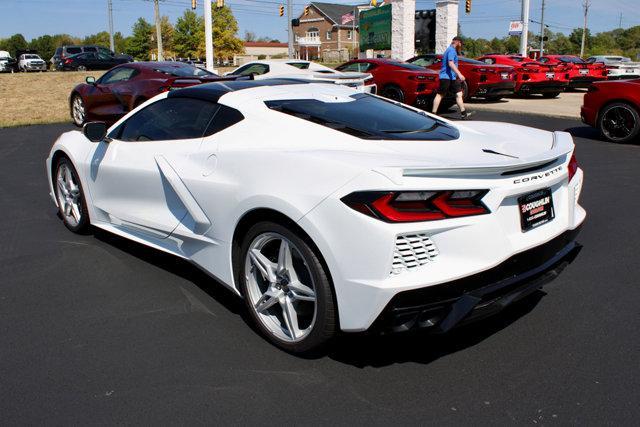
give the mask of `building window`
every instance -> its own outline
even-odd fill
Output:
[[[307,30],[306,35],[307,38],[319,38],[319,32],[318,28],[312,27]]]
[[[327,31],[326,34],[326,38],[327,40],[331,40],[332,36],[331,31]]]
[[[348,30],[347,33],[347,38],[348,40],[352,40],[353,36],[353,30]]]

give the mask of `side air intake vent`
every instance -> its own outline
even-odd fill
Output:
[[[404,271],[410,271],[433,261],[439,252],[436,246],[426,234],[407,234],[397,236],[395,244],[394,255],[391,270],[392,275],[399,274]]]

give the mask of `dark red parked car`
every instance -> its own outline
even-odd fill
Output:
[[[389,59],[360,59],[350,61],[337,67],[337,71],[352,72],[363,72],[371,74],[377,87],[377,93],[392,100],[419,107],[429,107],[435,95],[439,85],[438,73],[419,66]]]
[[[490,65],[470,58],[459,57],[458,68],[465,78],[465,84],[463,84],[463,98],[466,100],[473,97],[479,97],[493,100],[497,100],[505,96],[513,95],[515,86],[513,68],[509,66],[497,65]],[[411,63],[431,69],[437,72],[441,69],[442,63],[442,55],[429,54],[413,57],[406,62]]]
[[[556,97],[567,88],[568,84],[567,72],[569,67],[563,64],[544,64],[519,55],[511,55],[489,54],[478,58],[478,60],[488,64],[497,64],[508,65],[514,67],[515,73],[515,94],[519,95],[542,94],[543,97],[552,98]]]
[[[87,77],[86,83],[78,84],[72,91],[69,97],[71,117],[76,125],[81,126],[88,121],[102,121],[110,124],[114,123],[124,115],[145,101],[162,92],[177,88],[185,87],[203,83],[224,80],[234,80],[238,77],[221,77],[208,71],[180,62],[136,62],[117,66],[108,71],[97,80],[92,77]]]
[[[589,63],[578,56],[570,55],[547,55],[540,58],[538,61],[544,64],[555,65],[564,64],[567,68],[566,77],[569,81],[569,88],[588,88],[590,84],[596,81],[607,80],[608,71],[604,63]]]
[[[623,80],[596,82],[591,85],[584,97],[581,113],[582,121],[591,126],[598,128],[604,137],[613,142],[624,143],[635,141],[640,141],[640,79],[633,80]]]

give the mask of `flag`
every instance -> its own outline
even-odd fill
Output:
[[[354,17],[354,12],[350,12],[342,16],[341,19],[342,26],[348,23],[353,21],[355,16]]]

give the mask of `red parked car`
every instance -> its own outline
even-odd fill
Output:
[[[76,125],[80,126],[89,121],[102,121],[110,124],[114,123],[124,115],[145,101],[162,92],[176,88],[185,87],[207,82],[223,80],[234,80],[238,77],[220,77],[213,73],[181,62],[137,62],[116,66],[108,71],[98,79],[88,76],[85,83],[77,85],[72,91],[69,97],[71,117]]]
[[[523,56],[515,55],[488,54],[477,59],[488,64],[497,64],[508,65],[514,67],[515,73],[515,94],[519,95],[540,94],[544,97],[549,98],[555,98],[568,87],[568,83],[567,72],[569,67],[563,64],[554,65],[537,62]]]
[[[497,100],[505,96],[512,95],[515,87],[514,74],[514,69],[510,66],[498,65],[490,65],[470,58],[459,57],[458,67],[460,71],[465,77],[465,84],[463,84],[463,98],[466,100],[473,97],[479,97],[493,100]],[[420,55],[410,59],[407,62],[434,70],[439,73],[442,63],[442,55],[429,54],[425,55]]]
[[[608,71],[604,63],[590,63],[577,56],[571,55],[546,55],[537,60],[543,64],[556,65],[563,65],[567,66],[566,78],[569,80],[568,88],[588,88],[591,83],[607,79]]]
[[[428,107],[436,93],[439,85],[438,73],[416,65],[387,59],[359,59],[350,61],[337,67],[337,71],[350,72],[361,72],[370,73],[373,77],[374,82],[380,95],[399,102],[420,107]]]
[[[591,85],[584,97],[581,113],[582,121],[591,126],[598,128],[604,137],[613,142],[624,143],[640,140],[640,79],[633,80],[623,80],[596,82]]]

